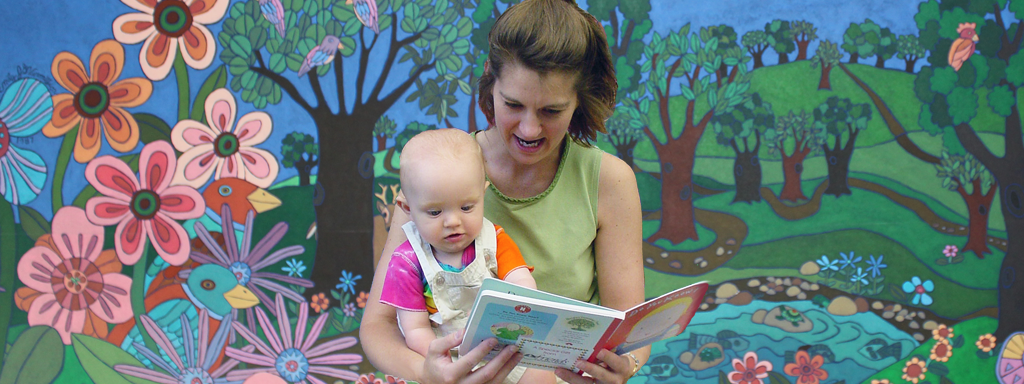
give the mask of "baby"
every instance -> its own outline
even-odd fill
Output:
[[[536,288],[536,283],[517,246],[502,228],[484,218],[484,195],[486,183],[482,152],[475,139],[465,132],[455,129],[438,129],[417,134],[405,145],[400,158],[400,181],[404,198],[395,202],[412,220],[402,227],[409,240],[400,245],[393,253],[387,270],[380,301],[397,308],[399,324],[409,348],[425,356],[431,341],[465,328],[482,280],[487,277],[496,277],[525,287]],[[555,382],[552,372],[517,367],[505,381],[511,383]]]

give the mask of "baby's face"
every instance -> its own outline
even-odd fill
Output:
[[[473,242],[481,230],[483,217],[484,181],[480,165],[467,161],[445,161],[431,164],[418,164],[408,179],[410,186],[402,186],[410,207],[410,214],[422,237],[437,250],[448,253],[460,253]]]

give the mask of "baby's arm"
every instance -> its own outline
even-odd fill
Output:
[[[524,268],[518,268],[510,272],[505,276],[504,280],[520,286],[536,289],[536,282],[528,268],[522,267]]]
[[[426,356],[430,342],[437,338],[431,328],[428,312],[420,311],[412,311],[397,309],[399,324],[404,334],[406,343],[409,348],[421,355]]]

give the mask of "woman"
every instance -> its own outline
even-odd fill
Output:
[[[624,162],[587,144],[604,130],[604,120],[610,115],[615,102],[616,80],[603,27],[571,0],[527,0],[500,15],[489,35],[490,52],[485,72],[480,81],[479,101],[491,127],[475,136],[484,153],[486,173],[490,182],[484,205],[486,217],[504,227],[520,247],[527,262],[535,267],[534,275],[539,289],[624,311],[644,300],[640,203],[634,173]],[[433,341],[425,358],[407,348],[397,325],[394,308],[379,303],[380,291],[392,250],[406,239],[402,230],[392,230],[377,269],[360,330],[362,346],[371,362],[382,371],[424,383],[499,383],[521,359],[511,346],[482,367],[474,369],[493,344],[485,343],[452,362],[447,351],[461,343],[461,332]],[[649,356],[649,347],[619,356],[606,350],[598,354],[598,364],[583,362],[578,367],[590,376],[580,376],[566,370],[555,371],[558,377],[570,383],[623,383],[636,373]],[[396,209],[391,228],[400,228],[409,218]]]

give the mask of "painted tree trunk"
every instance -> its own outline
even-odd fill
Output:
[[[803,161],[810,151],[809,146],[801,151],[794,150],[793,156],[786,156],[784,151],[782,151],[784,176],[784,185],[780,195],[780,200],[793,201],[805,200],[807,199],[802,190],[802,185],[801,176],[803,169]]]
[[[917,58],[913,58],[915,59],[911,59],[905,60],[906,66],[905,71],[908,73],[914,73],[914,71],[916,64]]]
[[[830,64],[821,63],[821,76],[817,90],[831,90],[830,79],[830,73],[832,69],[832,65]]]
[[[778,52],[778,58],[779,56],[778,64],[782,64],[787,63],[790,61],[787,53],[783,52]]]
[[[972,194],[967,194],[965,189],[961,185],[957,190],[964,200],[967,205],[969,215],[968,238],[967,243],[961,248],[961,252],[973,251],[979,259],[984,258],[984,254],[991,253],[986,241],[987,237],[989,214],[991,210],[991,203],[998,186],[993,185],[987,193],[982,194],[980,179],[976,178],[972,181],[973,189]]]
[[[797,40],[798,53],[794,61],[807,60],[807,51],[810,40]]]
[[[1024,164],[1019,163],[1008,166],[1005,172],[997,178],[1002,202],[1002,207],[1007,236],[1007,250],[1001,266],[999,277],[999,303],[998,326],[995,335],[999,340],[1006,340],[1010,334],[1024,329],[1024,317],[1019,315],[1024,312],[1024,240],[1020,234],[1024,233],[1024,168]]]
[[[886,59],[884,59],[882,55],[878,55],[876,60],[875,67],[878,68],[885,68],[885,63]]]
[[[322,202],[315,206],[317,227],[317,241],[315,261],[311,278],[316,287],[306,291],[306,297],[333,289],[344,270],[355,276],[362,276],[356,283],[355,292],[369,291],[374,269],[373,260],[373,208],[369,198],[373,192],[373,171],[374,159],[371,152],[373,136],[371,130],[380,113],[364,112],[367,107],[356,111],[355,115],[345,117],[345,124],[328,111],[318,111],[312,115],[318,129],[321,146],[332,150],[320,151],[318,183],[323,192]]]
[[[736,195],[732,203],[741,202],[745,202],[749,203],[761,201],[760,190],[762,179],[762,171],[758,156],[756,151],[748,151],[746,152],[737,152],[737,156],[734,165],[734,174],[736,185]]]
[[[299,176],[299,186],[305,186],[310,185],[310,178],[313,165],[314,166],[311,162],[303,161],[296,163],[296,168],[298,172]]]
[[[849,63],[855,64],[858,63],[859,55],[860,54],[855,53],[851,53],[850,56]]]
[[[621,159],[632,169],[634,165],[633,151],[638,141],[634,140],[631,140],[624,143],[620,143],[619,145],[615,145],[617,155]]]
[[[385,135],[377,135],[376,137],[376,141],[377,147],[376,151],[382,151],[386,149],[386,144],[387,136]]]
[[[764,67],[763,58],[764,50],[759,50],[761,51],[756,51],[752,52],[752,56],[754,61],[753,68],[754,69]]]
[[[695,151],[698,139],[686,140],[682,137],[671,141],[664,145],[657,145],[657,152],[660,158],[662,181],[662,220],[659,230],[651,236],[648,240],[652,242],[658,239],[663,238],[675,244],[688,240],[698,240],[694,218],[692,174],[695,158]],[[685,129],[695,130],[694,126]],[[687,136],[685,130],[683,136]]]
[[[838,197],[844,194],[852,194],[848,182],[849,165],[853,150],[858,130],[854,130],[845,146],[840,148],[837,137],[837,144],[834,149],[829,148],[827,144],[823,145],[828,172],[828,180],[829,184],[824,193]]]

